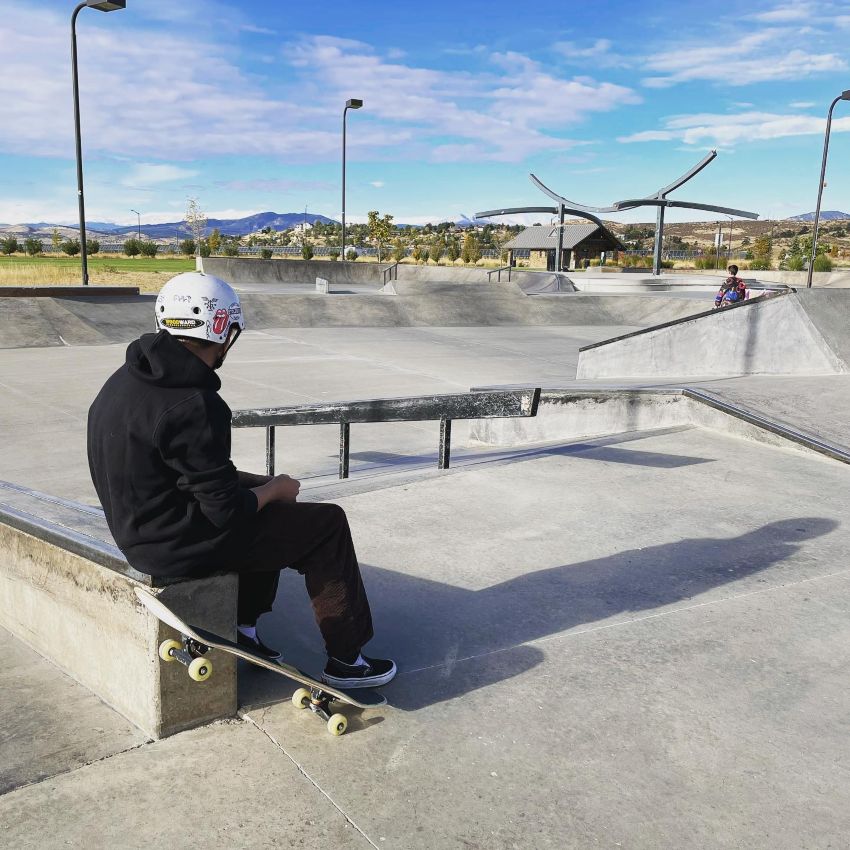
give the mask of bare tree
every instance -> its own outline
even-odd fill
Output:
[[[201,208],[197,199],[190,197],[188,201],[185,219],[187,225],[193,234],[195,245],[195,257],[200,257],[201,241],[207,222],[207,217]]]

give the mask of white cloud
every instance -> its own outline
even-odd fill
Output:
[[[789,108],[800,109],[807,109],[815,107],[817,104],[811,101],[797,101],[789,103]]]
[[[144,39],[122,22],[122,15],[88,15],[80,32],[80,77],[84,154],[175,161],[222,156],[277,156],[292,162],[335,160],[339,150],[339,106],[353,94],[367,101],[349,136],[349,154],[441,161],[519,160],[536,153],[567,150],[576,143],[562,133],[595,112],[610,111],[640,100],[632,89],[584,77],[562,78],[519,53],[493,54],[493,71],[454,72],[406,64],[359,41],[322,36],[304,38],[286,46],[281,55],[297,78],[267,94],[262,79],[240,71],[230,44],[214,41],[222,35],[209,28],[157,27]],[[0,19],[0,50],[5,60],[0,82],[0,151],[13,154],[70,158],[74,148],[67,49],[67,19],[50,9],[9,0]],[[155,21],[202,12],[195,0],[177,11],[157,0],[144,13]],[[166,179],[165,165],[139,173],[134,185],[153,185],[158,174]],[[228,33],[247,24],[228,18]],[[225,13],[219,5],[211,5],[216,15]]]
[[[379,189],[384,187],[385,185],[384,181],[377,180],[375,181],[371,181],[369,185]]]
[[[645,61],[645,68],[659,73],[644,78],[642,82],[649,88],[665,88],[679,83],[703,80],[731,86],[742,86],[755,83],[779,80],[796,80],[817,74],[832,73],[848,68],[846,60],[838,53],[811,53],[799,48],[789,49],[789,40],[793,43],[792,33],[782,28],[769,28],[762,31],[749,34],[727,43],[704,42],[679,44],[673,49],[649,55]]]
[[[629,64],[625,57],[612,52],[613,43],[607,39],[601,38],[596,40],[588,47],[580,47],[577,43],[564,41],[556,42],[552,47],[568,62],[581,64],[587,67],[604,68],[625,66]]]
[[[822,135],[825,129],[825,118],[806,115],[788,115],[758,112],[747,112],[734,115],[706,113],[674,117],[666,120],[664,129],[639,132],[617,138],[620,143],[630,143],[654,141],[680,141],[689,145],[710,144],[729,146],[755,141],[761,141],[791,136],[815,134]],[[850,118],[840,118],[832,122],[832,132],[850,132]]]
[[[193,177],[200,173],[196,171],[168,164],[139,163],[134,165],[121,181],[122,185],[130,187],[148,187]]]

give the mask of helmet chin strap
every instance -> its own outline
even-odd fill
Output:
[[[230,327],[227,338],[223,345],[223,349],[213,366],[213,370],[219,370],[223,364],[227,354],[232,346],[233,346],[241,333],[241,328],[235,324]]]

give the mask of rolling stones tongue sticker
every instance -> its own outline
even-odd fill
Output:
[[[213,318],[212,327],[214,334],[221,335],[227,326],[229,318],[228,311],[225,309],[218,309],[215,313]]]

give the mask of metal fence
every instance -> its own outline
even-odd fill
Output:
[[[266,432],[266,470],[269,475],[274,475],[276,448],[276,426],[339,424],[339,479],[349,478],[350,424],[389,422],[439,421],[438,468],[445,469],[450,467],[452,420],[526,417],[536,417],[540,394],[540,388],[505,391],[485,391],[442,395],[325,403],[287,407],[234,410],[232,424],[236,428],[263,427]]]

